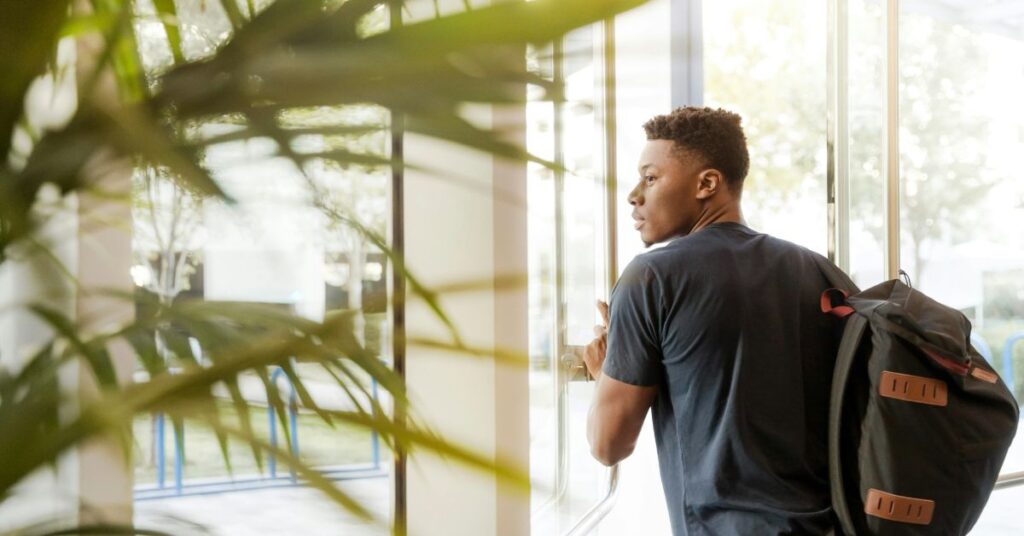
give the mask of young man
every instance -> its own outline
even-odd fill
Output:
[[[661,475],[674,535],[726,535],[827,534],[832,526],[828,482],[826,422],[832,367],[837,342],[828,320],[819,310],[820,294],[829,286],[810,250],[751,230],[744,224],[740,202],[749,159],[739,116],[721,109],[681,108],[644,124],[648,140],[639,160],[639,182],[629,196],[636,228],[646,245],[670,241],[666,246],[637,256],[624,271],[607,306],[599,303],[607,325],[597,327],[597,338],[586,348],[584,360],[598,384],[587,424],[593,456],[608,466],[630,455],[648,410],[652,408]]]

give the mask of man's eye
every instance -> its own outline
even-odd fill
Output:
[[[644,177],[644,179],[647,183],[651,183],[654,181],[655,177],[650,175],[648,175]]]

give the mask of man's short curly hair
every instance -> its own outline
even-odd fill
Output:
[[[749,156],[739,114],[722,109],[713,109],[705,107],[679,107],[668,114],[655,116],[644,124],[647,140],[671,140],[675,142],[677,150],[685,151],[702,159],[704,164],[723,173],[727,184],[734,192],[740,192],[749,168]]]

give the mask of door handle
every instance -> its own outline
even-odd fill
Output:
[[[593,379],[588,370],[583,359],[583,355],[584,347],[578,346],[566,346],[563,350],[560,360],[561,364],[567,375],[567,381],[591,381]]]
[[[1000,489],[1024,485],[1024,471],[1020,471],[1018,472],[1010,473],[999,476],[995,485],[994,489]]]

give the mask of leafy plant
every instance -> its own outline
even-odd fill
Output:
[[[109,173],[97,172],[110,164],[162,170],[187,195],[233,202],[202,160],[206,149],[229,141],[268,137],[301,173],[316,160],[363,166],[404,166],[402,158],[343,145],[303,152],[296,141],[304,135],[347,136],[398,129],[423,134],[509,158],[542,162],[494,132],[473,125],[458,113],[466,103],[523,106],[526,83],[542,86],[556,99],[560,88],[526,71],[521,58],[526,44],[547,42],[572,29],[642,3],[638,0],[546,0],[504,3],[390,28],[367,28],[366,19],[378,9],[401,9],[400,3],[377,0],[279,0],[266,6],[225,0],[212,2],[230,22],[230,35],[222,42],[210,42],[209,54],[190,54],[176,3],[170,0],[42,0],[4,3],[0,33],[0,156],[0,263],[9,262],[24,244],[40,245],[39,236],[55,216],[41,205],[77,193],[102,194],[112,187]],[[257,374],[285,431],[286,405],[267,369],[282,366],[304,406],[328,422],[344,421],[376,431],[390,449],[428,449],[526,486],[522,472],[448,442],[418,424],[406,398],[402,379],[359,343],[351,311],[335,312],[319,323],[254,304],[218,304],[157,299],[126,324],[96,332],[67,311],[41,300],[21,306],[49,326],[53,336],[19,367],[0,368],[0,502],[26,476],[55,461],[60,454],[93,437],[115,434],[130,452],[130,425],[133,414],[160,411],[177,420],[198,419],[217,432],[225,458],[228,441],[248,443],[257,461],[270,452],[343,507],[369,520],[369,511],[286,450],[274,447],[254,434],[237,380],[242,373]],[[384,252],[408,285],[449,328],[450,341],[421,341],[468,355],[517,359],[504,353],[466,347],[432,292],[406,271],[400,255],[384,239],[307,175],[313,206]],[[100,44],[92,56],[79,57],[77,108],[67,121],[40,128],[26,112],[26,98],[35,81],[75,75],[59,59],[59,42],[66,37]],[[351,399],[353,411],[336,411],[319,407],[296,371],[292,357],[319,365]],[[156,17],[163,26],[173,62],[159,73],[143,68],[133,27],[139,18]],[[92,374],[100,390],[68,419],[69,401],[58,388],[59,371],[77,362]],[[295,121],[354,104],[376,105],[391,111],[392,125]],[[127,342],[150,377],[144,383],[124,384],[117,380],[110,348]],[[216,385],[225,385],[240,418],[237,427],[223,422],[212,392]],[[393,410],[378,405],[358,377],[372,377],[393,399]],[[201,341],[207,360],[197,359],[182,332],[170,327],[179,326]],[[82,288],[78,290],[125,301],[138,299],[125,292]],[[215,133],[200,127],[211,122],[233,126]],[[91,527],[92,532],[115,531],[112,527]]]

